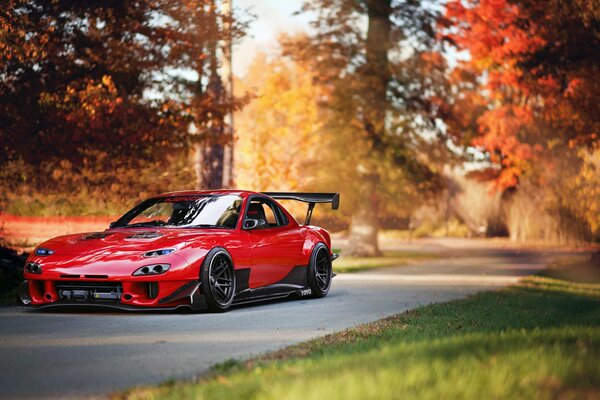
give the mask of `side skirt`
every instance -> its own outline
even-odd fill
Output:
[[[302,297],[311,296],[312,292],[310,288],[303,288],[301,289],[297,289],[284,292],[280,292],[272,294],[260,295],[251,295],[246,297],[240,298],[236,297],[231,305],[239,305],[267,301],[272,300],[283,299],[288,298],[293,296]]]
[[[248,282],[249,278],[249,269],[236,270],[236,280],[238,284],[238,293],[234,296],[233,304],[242,304],[289,297],[295,295],[302,297],[312,295],[311,290],[307,287],[306,274],[306,266],[298,265],[293,268],[285,277],[276,283],[267,286],[256,288],[249,288]]]

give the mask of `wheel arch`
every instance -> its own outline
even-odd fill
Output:
[[[322,228],[313,227],[307,228],[305,233],[303,251],[303,257],[306,261],[308,263],[313,250],[318,243],[323,243],[331,254],[331,239],[329,234],[326,230]]]
[[[307,267],[307,279],[308,287],[311,291],[313,297],[318,298],[326,296],[331,286],[333,276],[332,265],[331,251],[327,245],[323,242],[319,242],[315,244],[311,253]],[[325,258],[321,258],[322,262],[319,262],[320,256],[324,250],[326,253]]]
[[[236,279],[233,258],[227,249],[221,246],[216,246],[207,252],[203,260],[199,269],[199,280],[201,284],[201,290],[207,305],[208,310],[212,312],[223,312],[229,309],[232,303],[236,293]],[[212,263],[218,257],[225,257],[228,261],[229,267],[226,266],[215,275],[212,275],[213,271],[210,267]],[[224,274],[228,269],[230,272]]]
[[[198,260],[199,267],[198,268],[198,277],[202,273],[202,269],[205,268],[206,262],[213,257],[216,253],[222,252],[228,257],[235,271],[235,264],[232,257],[230,252],[224,247],[219,245],[216,245],[206,252],[202,258]]]

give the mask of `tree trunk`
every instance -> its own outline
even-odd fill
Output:
[[[378,181],[378,176],[372,175],[362,180],[361,197],[352,217],[348,242],[348,248],[344,250],[344,255],[360,257],[371,257],[381,255],[378,245],[378,233],[379,229],[378,216],[378,202],[376,194],[376,188]]]
[[[228,108],[224,120],[224,133],[226,137],[224,148],[223,175],[222,185],[225,189],[234,187],[234,126],[233,103],[233,83],[232,60],[232,35],[231,30],[232,28],[230,19],[232,16],[232,0],[223,0],[221,3],[221,12],[225,19],[223,23],[224,37],[223,50],[221,66],[224,84],[224,97]]]
[[[199,158],[202,163],[201,172],[202,177],[200,185],[204,189],[219,189],[224,187],[225,141],[225,116],[226,112],[222,107],[227,100],[225,90],[222,79],[219,72],[219,42],[217,33],[219,29],[218,21],[217,4],[216,0],[212,0],[209,4],[210,25],[213,36],[208,43],[209,65],[209,81],[207,87],[207,92],[217,104],[219,109],[214,111],[211,122],[207,131],[206,141],[203,147],[203,154]]]
[[[219,137],[222,137],[223,133],[222,127],[214,127],[211,136],[211,143],[208,144],[203,160],[204,171],[203,180],[203,185],[204,189],[219,189],[223,188],[223,177],[224,155],[224,148],[223,144],[219,142]]]
[[[390,78],[388,55],[390,46],[391,14],[391,0],[369,0],[366,2],[368,9],[368,28],[366,42],[366,63],[361,71],[362,82],[366,85],[363,94],[363,106],[364,112],[363,123],[370,146],[376,158],[384,152],[385,119],[388,107],[387,88]],[[358,166],[366,171],[359,174],[362,195],[352,218],[349,237],[349,246],[347,254],[355,256],[375,256],[380,255],[377,238],[379,229],[377,188],[380,178],[375,166],[367,160],[364,165]]]

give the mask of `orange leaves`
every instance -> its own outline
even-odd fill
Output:
[[[452,30],[448,36],[460,49],[469,51],[470,56],[469,65],[481,74],[485,74],[486,85],[490,90],[489,94],[493,98],[501,101],[506,94],[502,89],[523,90],[522,73],[518,66],[523,57],[535,51],[545,43],[538,35],[539,29],[529,21],[525,29],[521,28],[527,16],[516,6],[505,0],[484,0],[477,2],[468,2],[469,7],[465,7],[460,0],[456,0],[449,5],[446,16],[458,30]]]
[[[428,51],[424,52],[420,55],[421,59],[424,63],[429,69],[433,69],[440,66],[445,65],[446,61],[442,54],[437,51]]]
[[[522,22],[527,20],[527,15],[517,6],[506,0],[495,0],[467,1],[467,8],[462,0],[454,0],[447,3],[446,17],[456,29],[445,35],[462,49],[468,49],[475,63],[480,69],[484,70],[497,65],[505,65],[511,62],[511,57],[517,57],[521,54],[529,53],[545,43],[539,35],[539,28],[529,22],[526,29],[522,29]]]
[[[123,104],[123,99],[117,95],[117,89],[111,77],[107,75],[103,75],[100,82],[90,79],[87,80],[83,88],[79,89],[74,85],[68,85],[61,99],[57,94],[52,95],[46,94],[45,98],[56,107],[65,111],[65,119],[72,122],[77,121],[78,126],[88,125],[97,128],[101,128],[104,124],[103,119],[115,112],[116,108]]]
[[[498,186],[504,188],[517,184],[519,175],[530,172],[534,163],[547,163],[548,153],[558,146],[569,144],[571,148],[590,142],[590,135],[584,131],[594,124],[587,118],[594,113],[592,104],[597,103],[592,96],[593,90],[582,90],[586,81],[581,73],[569,74],[565,68],[573,68],[562,59],[553,60],[554,52],[561,51],[568,55],[570,50],[561,48],[577,25],[563,27],[565,18],[570,19],[567,6],[550,8],[542,1],[496,0],[452,0],[447,5],[445,19],[445,36],[461,50],[468,50],[469,58],[461,62],[451,75],[452,82],[458,92],[453,109],[459,115],[453,115],[448,125],[453,129],[470,122],[475,122],[477,135],[470,142],[488,153],[491,161],[503,168],[497,179]],[[558,34],[554,31],[559,28],[566,29]],[[582,107],[572,107],[578,101]],[[594,78],[587,85],[594,85]],[[468,75],[474,74],[475,80]]]
[[[583,90],[584,83],[582,79],[580,78],[572,78],[568,83],[567,88],[564,93],[565,96],[573,98],[577,97],[579,91]]]

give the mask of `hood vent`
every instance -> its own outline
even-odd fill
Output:
[[[143,233],[138,233],[128,237],[126,238],[130,239],[152,239],[157,238],[163,236],[161,233],[157,232],[141,232]]]
[[[83,236],[82,239],[86,240],[91,239],[102,239],[112,235],[112,233],[96,232],[94,233],[88,234]]]

